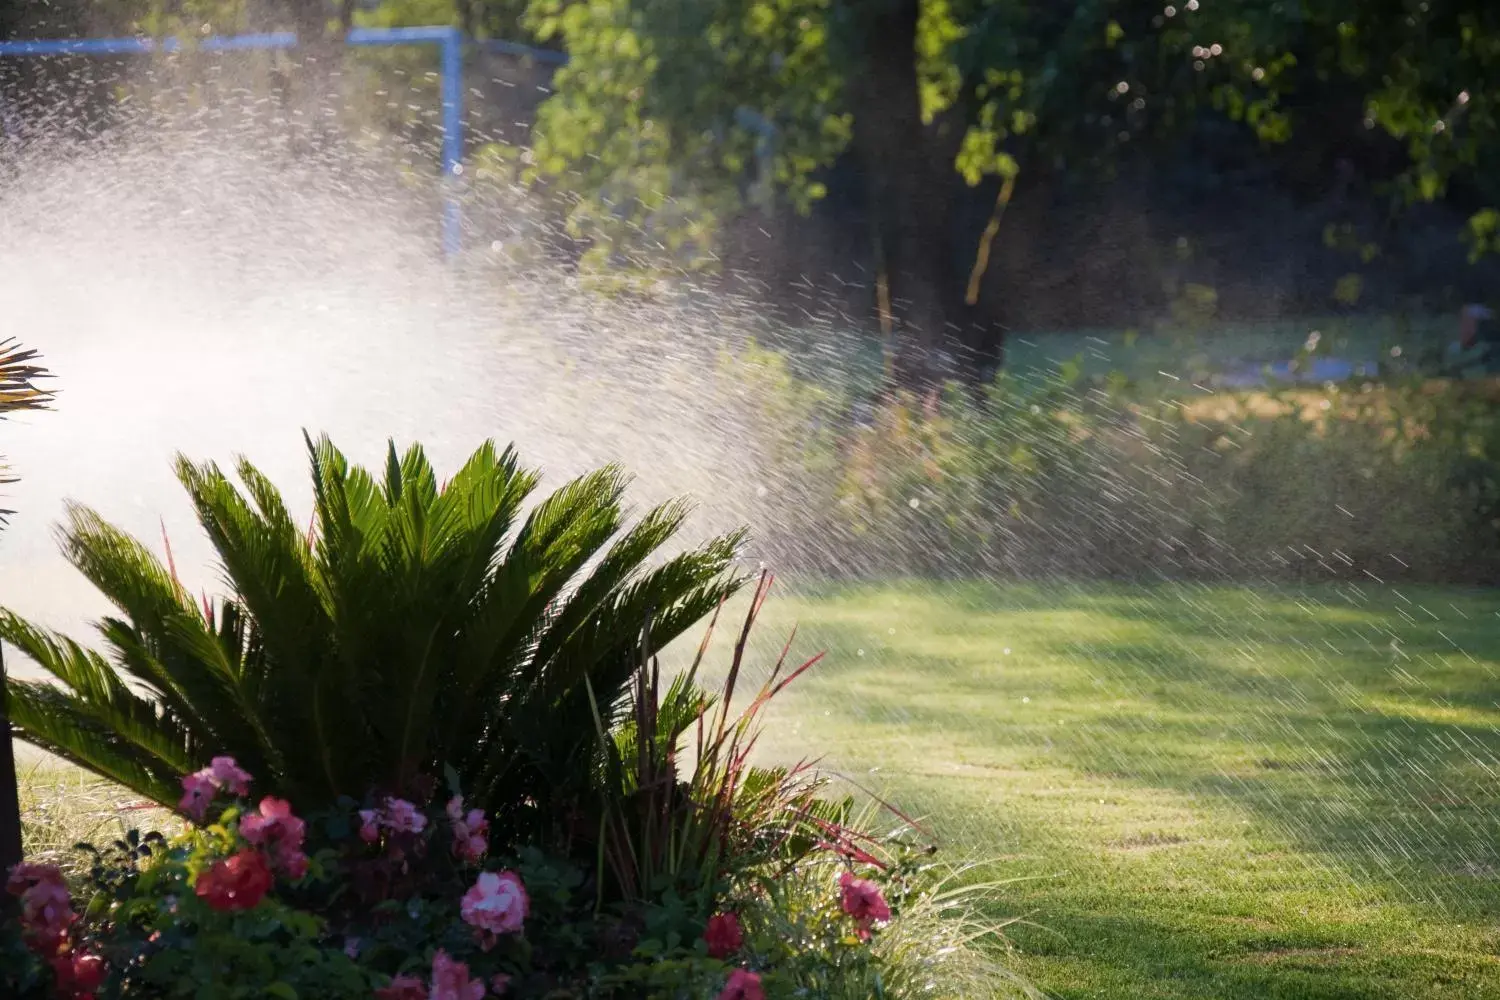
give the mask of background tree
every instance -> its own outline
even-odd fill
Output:
[[[1475,212],[1470,234],[1477,247],[1494,238],[1498,221],[1479,166],[1495,138],[1492,97],[1479,91],[1496,70],[1497,13],[1485,2],[1333,2],[1087,0],[1062,6],[1007,0],[611,0],[589,4],[533,0],[527,22],[541,38],[561,44],[571,56],[537,122],[535,176],[574,195],[569,225],[594,241],[595,260],[707,257],[721,222],[748,208],[764,208],[769,187],[803,210],[826,194],[826,169],[841,156],[854,161],[881,275],[873,310],[892,320],[910,349],[902,373],[907,380],[933,374],[937,348],[952,345],[995,364],[1002,346],[970,312],[1000,215],[1012,197],[1056,183],[1103,180],[1136,163],[1158,163],[1214,122],[1234,152],[1289,166],[1300,160],[1326,177],[1330,162],[1361,163],[1376,195],[1395,207],[1454,194]],[[984,226],[966,224],[964,184],[993,190],[994,208]]]

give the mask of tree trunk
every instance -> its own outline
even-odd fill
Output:
[[[922,123],[915,50],[920,0],[869,0],[858,20],[862,28],[851,62],[851,102],[854,114],[853,148],[864,174],[879,271],[888,300],[895,380],[901,387],[925,389],[950,374],[950,307],[956,288],[950,241],[946,230],[948,197],[954,179],[951,164],[939,172],[933,169],[932,130]]]
[[[10,723],[8,719],[6,685],[3,652],[0,648],[0,873],[5,873],[22,860],[21,822],[18,797],[18,785]]]

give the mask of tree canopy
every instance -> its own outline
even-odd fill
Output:
[[[1127,169],[1156,169],[1188,137],[1240,159],[1310,164],[1317,175],[1355,174],[1392,215],[1414,203],[1444,201],[1469,217],[1467,239],[1476,255],[1500,242],[1500,184],[1485,167],[1496,155],[1496,107],[1490,84],[1500,70],[1500,8],[1486,0],[1084,0],[1067,5],[1011,0],[387,0],[377,3],[294,0],[255,6],[236,0],[111,0],[86,21],[161,31],[200,21],[240,29],[280,26],[453,23],[480,37],[508,37],[566,51],[525,150],[502,151],[526,178],[553,195],[588,264],[692,266],[716,261],[719,237],[734,220],[775,211],[808,212],[841,183],[859,204],[879,277],[870,305],[896,339],[916,347],[913,375],[929,374],[940,350],[969,350],[996,364],[1001,343],[973,311],[989,250],[1007,206],[1041,183],[1089,183]],[[990,200],[988,225],[972,224],[973,188]],[[15,10],[0,9],[0,30],[27,30]]]

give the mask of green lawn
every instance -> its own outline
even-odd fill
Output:
[[[768,739],[785,756],[817,753],[929,821],[953,855],[995,860],[995,876],[1020,879],[993,898],[994,917],[1027,916],[1035,925],[1012,928],[1016,967],[1052,996],[1070,998],[1494,998],[1500,990],[1500,591],[1254,591],[1246,589],[1024,588],[912,585],[831,591],[773,602],[775,624],[800,621],[799,649],[831,652],[777,707]]]

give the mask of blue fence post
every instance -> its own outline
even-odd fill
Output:
[[[458,188],[462,167],[463,148],[462,115],[464,83],[463,76],[463,36],[458,28],[450,26],[441,44],[441,79],[443,122],[442,172],[445,189],[442,228],[444,252],[451,257],[462,249],[462,219]]]

